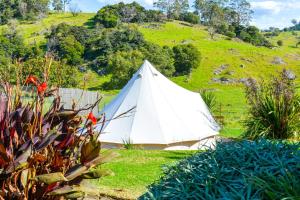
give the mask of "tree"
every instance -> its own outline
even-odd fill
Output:
[[[178,45],[173,47],[174,57],[174,64],[176,71],[176,73],[181,74],[189,74],[193,68],[197,68],[200,64],[201,60],[201,55],[197,48],[191,44],[188,44],[184,45]]]
[[[78,65],[82,63],[83,59],[82,58],[84,51],[84,47],[76,40],[74,36],[70,35],[65,38],[63,38],[59,45],[60,46],[59,49],[60,49],[59,53],[60,57],[67,60],[68,64],[74,65]]]
[[[295,27],[298,23],[299,22],[295,19],[292,19],[291,22]]]
[[[74,4],[70,5],[69,9],[72,15],[75,16],[76,16],[81,12],[77,4]]]
[[[112,28],[117,26],[119,21],[119,18],[115,10],[111,8],[107,7],[99,10],[94,18],[95,23],[97,24],[97,23],[101,24],[106,28]]]
[[[10,19],[15,18],[26,20],[28,19],[33,20],[31,19],[36,19],[41,16],[43,16],[48,13],[48,8],[49,0],[12,0],[0,0],[0,24],[6,24]]]
[[[64,13],[66,10],[66,6],[70,4],[71,0],[62,0],[63,7]]]
[[[173,53],[171,48],[165,46],[163,48],[158,45],[151,43],[147,42],[141,49],[142,54],[143,52],[144,58],[148,60],[155,65],[156,69],[166,76],[170,77],[174,74],[175,70],[174,63]]]
[[[238,26],[239,25],[248,25],[251,19],[253,12],[251,9],[251,4],[246,0],[231,0],[229,4],[229,8],[234,12],[230,12],[236,14],[232,16],[233,24]]]
[[[153,3],[154,7],[158,8],[160,10],[167,15],[167,18],[171,18],[172,11],[173,1],[174,0],[158,0]]]
[[[63,9],[63,4],[62,0],[53,0],[52,3],[53,10],[60,11],[64,10]]]
[[[140,51],[135,50],[131,51],[119,51],[109,56],[108,60],[108,65],[109,71],[113,74],[109,83],[107,83],[107,87],[111,88],[112,89],[118,89],[124,86],[127,82],[141,65],[143,61],[143,55]]]
[[[228,1],[226,0],[195,0],[194,3],[194,8],[195,8],[197,13],[199,14],[202,21],[207,24],[207,23],[211,23],[210,22],[216,15],[215,11],[218,11],[219,14],[221,10],[223,10],[224,3]],[[222,12],[223,14],[223,11]]]
[[[181,13],[180,20],[188,22],[192,24],[197,24],[201,21],[199,21],[199,16],[191,12],[186,12],[182,14]]]
[[[179,19],[180,15],[184,14],[184,13],[188,12],[189,7],[189,3],[188,0],[174,0],[174,2],[172,2],[171,9],[171,16],[175,19]]]

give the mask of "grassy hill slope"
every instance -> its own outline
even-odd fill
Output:
[[[211,40],[204,26],[197,26],[191,27],[179,22],[169,22],[158,27],[151,25],[143,25],[139,28],[147,40],[162,46],[165,45],[172,46],[184,43],[191,43],[197,47],[202,54],[202,61],[199,67],[192,72],[191,76],[187,77],[177,77],[173,79],[177,84],[194,91],[198,91],[201,89],[214,89],[221,107],[214,113],[217,115],[225,115],[225,128],[221,134],[231,136],[239,135],[241,131],[241,123],[245,116],[246,107],[242,84],[237,83],[227,84],[216,83],[211,80],[214,78],[219,78],[223,77],[237,80],[250,77],[259,78],[264,78],[269,77],[273,74],[280,71],[284,68],[293,70],[295,74],[300,75],[300,49],[294,47],[296,39],[291,33],[283,33],[279,36],[271,40],[275,44],[278,39],[284,40],[284,46],[279,48],[271,49],[263,47],[257,47],[243,42],[236,39],[228,40],[224,36],[218,35],[215,40]],[[223,70],[221,74],[215,76],[214,71],[218,69],[221,65],[228,65],[227,69]],[[275,57],[280,57],[287,64],[272,64]]]
[[[242,130],[241,121],[245,118],[246,106],[243,90],[243,85],[239,83],[227,84],[216,83],[212,81],[213,78],[217,79],[224,78],[237,80],[250,77],[259,78],[265,78],[285,68],[293,70],[296,75],[300,75],[300,48],[295,48],[296,36],[289,32],[283,33],[276,37],[270,39],[275,45],[278,40],[283,40],[284,46],[273,49],[269,49],[264,47],[256,47],[236,39],[228,40],[223,36],[217,35],[215,40],[211,40],[204,26],[190,26],[181,22],[176,21],[163,24],[146,24],[138,25],[139,30],[144,34],[145,39],[162,46],[165,45],[172,46],[185,43],[191,43],[199,49],[202,55],[202,61],[198,68],[194,70],[190,76],[184,76],[172,78],[173,81],[186,88],[197,92],[201,89],[211,89],[215,91],[220,105],[214,115],[225,115],[225,127],[221,134],[228,136],[236,136],[240,134]],[[36,22],[20,22],[18,28],[23,35],[27,44],[31,44],[35,41],[40,44],[45,43],[44,34],[48,32],[51,26],[64,22],[73,25],[89,27],[90,19],[95,15],[91,13],[82,13],[77,16],[73,16],[69,13],[50,13],[48,17]],[[89,70],[87,73],[79,75],[78,79],[81,86],[93,90],[98,90],[103,83],[109,79],[109,77],[101,77]],[[272,64],[274,57],[280,57],[286,64]],[[224,65],[229,66],[219,74],[215,76],[214,71]],[[114,97],[108,94],[103,103],[107,103]],[[105,93],[117,94],[117,91],[101,91]],[[87,81],[83,84],[83,76]]]

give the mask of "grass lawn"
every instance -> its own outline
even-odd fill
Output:
[[[121,155],[112,161],[103,165],[103,168],[112,170],[115,174],[115,176],[108,176],[93,182],[100,186],[101,192],[102,193],[121,198],[135,199],[146,191],[146,186],[150,184],[154,181],[159,179],[159,178],[162,173],[161,167],[166,164],[170,165],[171,164],[177,161],[192,155],[196,152],[194,151],[170,151],[148,150],[114,150]]]

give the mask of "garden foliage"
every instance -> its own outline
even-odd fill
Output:
[[[204,200],[227,199],[263,199],[267,200],[292,199],[299,199],[300,195],[300,170],[299,166],[300,160],[300,143],[294,144],[275,141],[262,140],[258,141],[247,141],[223,143],[218,143],[215,150],[209,150],[205,152],[200,152],[174,165],[165,167],[164,175],[159,181],[149,186],[148,192],[138,199],[200,199]]]
[[[287,70],[283,70],[278,77],[274,77],[269,83],[263,81],[259,82],[252,79],[249,79],[246,85],[246,98],[249,105],[249,116],[245,121],[246,131],[243,136],[250,139],[258,139],[262,137],[270,139],[278,139],[299,138],[300,122],[300,98],[297,93],[294,77],[291,77],[291,72]]]
[[[162,12],[155,10],[147,10],[142,6],[135,2],[130,3],[125,5],[122,1],[121,3],[110,5],[104,7],[99,10],[94,18],[94,22],[103,26],[106,28],[111,28],[115,27],[119,24],[124,23],[132,23],[153,22],[161,22],[164,20],[164,16]]]
[[[97,190],[92,191],[93,187],[85,179],[99,178],[108,172],[94,169],[94,167],[111,159],[115,155],[100,155],[100,143],[98,140],[99,133],[96,134],[92,132],[92,128],[93,124],[97,123],[97,119],[91,114],[85,119],[77,114],[82,110],[67,110],[62,107],[60,103],[60,98],[56,89],[49,89],[47,84],[50,65],[44,67],[44,80],[40,82],[37,77],[31,75],[23,82],[17,81],[17,86],[13,87],[7,82],[2,82],[3,92],[0,97],[0,182],[1,188],[0,195],[0,199],[53,199],[53,196],[57,197],[64,196],[67,198],[77,198],[91,192],[97,192]],[[22,102],[23,97],[21,87],[23,83],[27,85],[31,88],[27,98],[31,99],[26,103]],[[45,97],[54,96],[52,106],[46,110],[44,105]],[[89,132],[83,136],[79,129],[83,121],[85,121],[85,127]],[[84,110],[92,109],[99,102],[95,102],[95,105],[85,108]]]

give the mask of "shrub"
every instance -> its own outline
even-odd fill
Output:
[[[64,59],[66,59],[67,63],[73,65],[78,65],[82,63],[83,61],[82,57],[84,52],[84,48],[81,44],[81,43],[76,40],[74,36],[71,35],[64,38],[63,39],[60,43],[60,47],[59,56]]]
[[[191,12],[186,12],[181,14],[179,19],[183,21],[190,22],[188,23],[194,24],[198,24],[200,23],[200,19],[199,15],[197,15]]]
[[[218,143],[215,150],[209,150],[205,152],[200,152],[174,165],[164,168],[164,176],[158,181],[148,187],[148,192],[138,199],[200,199],[206,200],[225,199],[263,199],[268,200],[291,199],[298,199],[300,195],[300,172],[299,168],[300,156],[300,143],[292,144],[275,141],[260,140],[256,142],[248,141],[222,143]]]
[[[244,41],[252,44],[256,46],[264,46],[269,48],[273,47],[271,43],[262,35],[257,27],[253,26],[245,27],[241,26],[236,28],[237,37]]]
[[[78,81],[77,76],[78,71],[75,67],[71,67],[64,62],[60,61],[57,61],[53,60],[49,69],[48,85],[50,86],[65,87],[75,87],[78,85]],[[40,66],[44,66],[48,64],[43,57],[39,57],[37,56],[36,58],[32,58],[25,62],[24,65],[24,69],[22,77],[26,77],[30,75],[34,75],[37,77],[43,77],[44,71],[43,67]],[[11,74],[10,75],[12,78]]]
[[[201,89],[200,94],[203,100],[209,109],[212,111],[214,110],[217,104],[216,96],[215,95],[212,91],[206,90],[202,90]]]
[[[201,60],[201,55],[199,51],[196,47],[191,44],[186,44],[182,45],[178,45],[173,47],[174,57],[174,64],[176,71],[177,74],[189,74],[193,68],[197,68],[200,64]]]
[[[278,46],[283,46],[283,41],[282,40],[278,40],[277,43]]]
[[[140,66],[143,62],[143,55],[140,51],[134,50],[132,51],[119,51],[109,56],[108,61],[108,66],[109,72],[113,74],[109,83],[106,83],[105,87],[111,89],[118,89],[124,86]]]
[[[172,49],[168,47],[163,47],[163,48],[158,45],[151,43],[147,42],[141,49],[141,51],[143,54],[145,59],[149,60],[151,63],[155,65],[156,69],[166,76],[170,77],[171,76],[173,75],[175,71],[173,55]]]
[[[8,82],[1,82],[5,92],[0,96],[0,121],[1,125],[0,130],[0,182],[1,186],[0,199],[56,199],[64,195],[67,199],[78,198],[90,192],[93,188],[85,179],[91,179],[98,178],[107,173],[94,169],[95,166],[104,162],[113,155],[100,156],[100,144],[98,140],[99,135],[92,132],[92,125],[96,123],[97,119],[91,113],[86,120],[85,127],[88,133],[84,135],[79,130],[83,120],[78,114],[81,110],[65,110],[61,105],[56,89],[48,89],[47,84],[48,76],[47,72],[48,64],[44,69],[44,80],[40,81],[34,76],[30,75],[23,84],[30,85],[30,96],[32,100],[27,103],[22,102],[23,97],[20,84],[13,88]],[[46,111],[44,105],[45,98],[54,95],[53,105]],[[94,103],[96,104],[84,110],[91,110],[96,106],[98,102]]]
[[[294,80],[291,80],[287,70],[283,70],[279,77],[274,77],[270,83],[266,83],[262,81],[258,83],[250,78],[246,87],[246,97],[249,107],[249,116],[245,122],[246,130],[243,136],[250,139],[257,139],[262,137],[272,139],[284,139],[296,137],[299,138],[300,118],[300,97],[297,95]]]
[[[103,9],[99,10],[94,18],[94,20],[96,24],[98,23],[102,24],[105,28],[112,28],[117,26],[119,21],[119,18],[117,14],[112,10],[107,9],[105,8],[101,8]]]
[[[160,22],[164,20],[164,16],[162,12],[161,11],[153,10],[147,10],[136,2],[134,2],[127,4],[126,4],[122,2],[113,5],[109,5],[104,7],[99,10],[94,18],[94,22],[97,23],[104,25],[104,27],[109,28],[116,27],[118,23],[118,22],[131,23],[153,22]]]
[[[232,38],[236,37],[236,34],[234,32],[228,31],[227,31],[225,35],[230,38]]]

